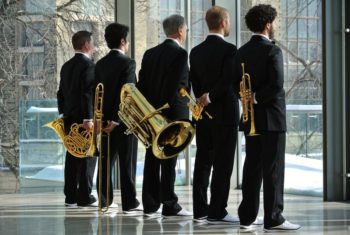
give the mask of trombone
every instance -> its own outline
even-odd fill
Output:
[[[210,119],[214,118],[208,113],[209,112],[204,111],[204,107],[199,103],[197,103],[195,99],[191,96],[190,97],[189,93],[186,88],[182,87],[179,91],[179,94],[184,97],[185,95],[189,100],[188,106],[192,113],[192,117],[197,121],[200,119],[202,119],[202,114],[203,110],[204,112],[208,117]]]
[[[241,98],[242,106],[242,122],[245,123],[248,121],[249,113],[250,111],[250,118],[251,122],[250,128],[251,126],[248,136],[254,136],[259,135],[256,131],[255,125],[254,110],[254,106],[253,108],[254,102],[253,98],[251,95],[252,91],[251,86],[251,79],[249,74],[245,72],[244,63],[241,63],[242,69],[242,79],[240,83],[240,91],[239,93]]]
[[[94,110],[94,119],[93,121],[96,135],[93,136],[94,142],[92,143],[96,143],[97,148],[99,152],[98,177],[99,181],[98,196],[99,203],[98,206],[100,212],[107,212],[109,208],[108,207],[109,203],[110,177],[110,136],[108,133],[107,154],[107,190],[106,207],[102,209],[102,202],[101,204],[102,194],[102,158],[104,157],[102,154],[102,129],[103,105],[104,85],[100,82],[96,87],[95,93]]]

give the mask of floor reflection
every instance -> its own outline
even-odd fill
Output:
[[[36,235],[39,234],[62,234],[66,235],[77,234],[93,235],[148,234],[154,235],[159,234],[239,234],[243,233],[238,226],[224,225],[212,225],[193,223],[191,217],[144,217],[141,212],[133,214],[123,214],[120,210],[112,208],[106,213],[101,213],[95,208],[90,208],[68,209],[63,206],[64,202],[64,196],[60,193],[42,193],[40,194],[14,194],[0,195],[0,234]],[[350,234],[350,203],[323,202],[321,198],[317,197],[310,197],[287,195],[285,197],[285,211],[284,215],[291,221],[302,225],[302,229],[296,232],[282,233],[285,234],[312,234],[331,235]],[[186,187],[177,189],[181,205],[188,210],[191,210],[192,204],[191,187]],[[238,205],[241,198],[241,191],[237,190],[232,190],[230,196],[228,211],[232,214],[236,214]],[[248,234],[264,234],[263,227],[258,227],[257,229],[249,232]],[[116,199],[120,204],[120,193],[115,191]],[[259,217],[263,215],[260,207]],[[137,195],[141,195],[140,191]]]

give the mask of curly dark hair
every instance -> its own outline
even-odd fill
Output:
[[[253,32],[262,32],[264,29],[267,23],[272,23],[275,19],[277,15],[277,12],[275,8],[270,5],[264,4],[260,4],[251,8],[248,12],[245,17],[245,21],[248,28]]]

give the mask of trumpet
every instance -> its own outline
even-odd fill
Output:
[[[182,87],[179,91],[179,94],[184,97],[186,96],[189,100],[188,106],[192,113],[192,117],[197,121],[201,119],[202,119],[202,113],[204,108],[201,104],[197,103],[195,99],[191,96],[190,97],[189,93],[186,88]],[[204,112],[208,117],[210,119],[214,118],[207,112],[205,110]]]
[[[242,68],[242,79],[240,83],[240,91],[239,93],[241,98],[242,106],[242,122],[245,123],[247,122],[249,117],[249,112],[250,114],[250,122],[251,120],[250,127],[251,127],[248,136],[253,136],[260,135],[256,133],[255,125],[254,112],[254,106],[253,108],[254,102],[253,98],[251,95],[252,92],[251,87],[251,79],[249,74],[245,72],[244,63],[241,64]]]

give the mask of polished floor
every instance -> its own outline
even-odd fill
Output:
[[[106,213],[102,214],[98,212],[96,208],[90,208],[68,209],[64,207],[64,195],[60,191],[55,193],[21,194],[8,194],[0,195],[0,235],[10,235],[14,234],[23,235],[58,234],[62,235],[81,234],[105,234],[109,235],[120,234],[213,234],[239,234],[243,233],[238,226],[218,225],[212,225],[193,223],[191,217],[177,217],[167,218],[157,217],[153,218],[145,217],[140,213],[133,215],[126,215],[122,213],[121,208],[117,209],[111,209]],[[318,197],[310,197],[290,195],[285,195],[285,203],[284,216],[292,222],[301,224],[303,228],[294,232],[284,232],[280,234],[327,234],[331,235],[350,234],[350,203],[324,202]],[[190,187],[177,187],[176,190],[179,196],[179,201],[184,208],[191,210],[192,199]],[[235,216],[241,197],[241,190],[231,190],[228,211]],[[263,228],[259,227],[258,229],[249,233],[251,234],[264,234]],[[115,191],[116,198],[115,202],[120,203],[120,195],[119,191]],[[258,216],[263,216],[261,209]],[[142,193],[138,192],[139,198]]]

